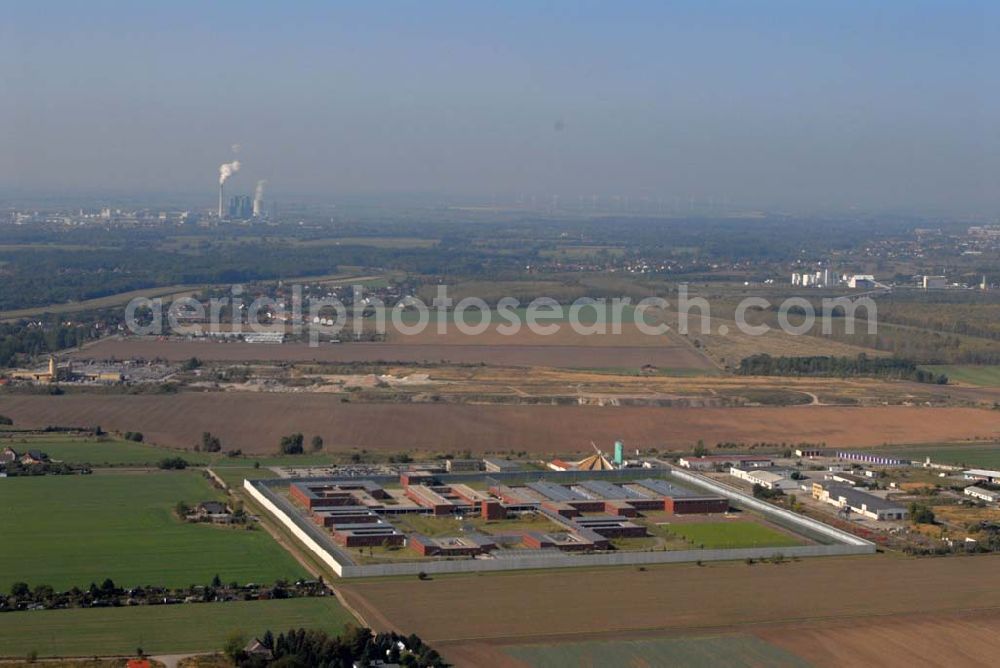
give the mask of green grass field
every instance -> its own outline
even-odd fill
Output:
[[[76,464],[89,464],[95,467],[110,466],[152,466],[165,457],[181,456],[191,464],[200,465],[208,463],[209,458],[206,454],[195,452],[170,450],[143,443],[113,439],[103,440],[92,437],[79,437],[54,435],[50,437],[43,436],[5,439],[0,442],[0,447],[9,445],[19,452],[29,449],[36,449],[47,453],[53,460]]]
[[[19,452],[35,449],[45,452],[54,460],[75,464],[90,464],[95,467],[136,466],[155,466],[162,458],[180,456],[193,466],[209,465],[219,468],[253,468],[254,462],[259,462],[261,467],[278,466],[301,466],[328,465],[334,462],[334,456],[326,453],[308,453],[301,455],[280,455],[260,457],[229,457],[222,453],[210,453],[171,449],[108,437],[79,436],[63,434],[23,433],[14,431],[0,432],[0,449],[9,445]],[[258,477],[266,477],[266,473]]]
[[[41,656],[102,656],[134,653],[139,646],[147,653],[176,653],[202,651],[219,651],[230,634],[238,631],[251,636],[261,635],[268,627],[276,632],[298,627],[315,628],[337,633],[348,623],[355,623],[353,617],[331,597],[206,604],[192,604],[94,609],[77,609],[7,613],[0,623],[0,656],[23,657],[34,650]]]
[[[559,668],[566,666],[676,666],[713,668],[717,666],[740,667],[770,666],[777,668],[796,668],[809,666],[807,662],[784,650],[752,636],[735,635],[714,637],[619,641],[602,641],[512,646],[504,648],[504,652],[534,668]]]
[[[935,463],[990,469],[1000,469],[1000,444],[994,443],[985,444],[967,444],[914,446],[886,449],[886,453],[894,456],[907,458],[922,463],[928,456]]]
[[[922,367],[937,374],[945,374],[952,381],[986,387],[1000,387],[1000,365],[988,366],[966,365],[928,365]]]
[[[262,528],[251,531],[185,523],[175,518],[172,510],[179,500],[190,504],[222,497],[197,471],[171,472],[9,478],[0,481],[0,589],[7,590],[14,581],[27,581],[30,585],[49,584],[58,590],[77,586],[84,587],[109,577],[122,586],[150,584],[172,586],[208,583],[216,573],[225,581],[268,583],[280,578],[297,579],[306,573]]]
[[[675,524],[660,527],[672,534],[688,540],[695,546],[702,546],[706,549],[728,549],[758,547],[784,547],[801,545],[802,541],[764,525],[745,521],[723,521],[715,522]]]

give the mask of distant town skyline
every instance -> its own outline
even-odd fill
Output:
[[[276,198],[307,194],[325,198],[432,193],[488,201],[557,198],[558,205],[572,208],[597,199],[672,209],[695,205],[803,211],[878,211],[987,216],[1000,212],[1000,7],[987,2],[796,3],[792,2],[506,3],[497,6],[455,2],[331,5],[314,1],[285,6],[262,2],[76,3],[63,1],[9,5],[0,34],[0,197],[98,192],[204,194],[205,207],[216,206],[219,166],[238,158],[242,167],[225,187],[232,195],[251,195],[262,179]]]

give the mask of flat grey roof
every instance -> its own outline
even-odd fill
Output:
[[[543,481],[530,482],[525,486],[554,501],[579,501],[588,500],[565,486],[542,480]]]
[[[522,462],[493,458],[488,458],[483,460],[484,462],[504,470],[513,470],[521,468]]]
[[[576,485],[596,495],[602,499],[613,500],[642,499],[646,497],[628,488],[603,480],[586,480]]]
[[[371,531],[372,530],[389,530],[396,531],[396,528],[391,524],[384,522],[372,522],[370,523],[351,523],[335,525],[334,529],[338,532],[345,531],[356,531],[362,529]]]
[[[831,485],[826,488],[831,494],[845,499],[848,505],[852,507],[859,508],[863,506],[872,511],[906,511],[906,506],[894,501],[889,500],[848,486],[835,485]]]
[[[375,515],[376,513],[367,506],[361,506],[353,505],[351,506],[335,506],[319,509],[312,511],[315,515],[320,516],[353,515],[363,514],[364,515]]]
[[[684,497],[692,497],[707,496],[703,493],[698,493],[683,487],[678,486],[659,479],[644,479],[635,482],[640,485],[662,496],[667,497],[679,498]]]

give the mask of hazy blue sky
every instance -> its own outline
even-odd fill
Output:
[[[24,2],[5,2],[0,23],[0,189],[7,191],[116,190],[205,192],[206,206],[213,202],[218,166],[238,141],[245,169],[232,180],[234,190],[249,191],[257,178],[267,178],[277,192],[330,194],[398,192],[559,194],[571,201],[582,195],[715,199],[766,207],[891,209],[996,212],[1000,209],[1000,9],[997,2],[709,2],[300,2]]]

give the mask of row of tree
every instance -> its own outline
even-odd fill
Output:
[[[42,476],[47,475],[84,475],[92,473],[91,467],[86,464],[73,464],[62,462],[47,461],[27,464],[20,461],[14,461],[0,464],[0,469],[9,477]]]
[[[947,384],[948,378],[943,374],[938,374],[922,369],[912,360],[893,357],[870,357],[862,353],[856,357],[812,356],[796,357],[780,356],[776,357],[766,354],[757,354],[742,359],[736,371],[738,375],[751,376],[796,376],[851,377],[859,376],[909,380],[925,383]]]
[[[304,453],[304,435],[301,433],[295,433],[281,437],[279,445],[279,450],[280,454],[292,455]],[[311,440],[310,445],[313,451],[320,451],[324,446],[324,440],[318,435],[314,435]]]
[[[7,596],[0,593],[0,612],[24,610],[130,606],[135,605],[162,605],[208,602],[263,600],[327,596],[329,592],[322,580],[301,580],[294,582],[279,580],[272,584],[251,584],[241,585],[236,582],[225,584],[217,573],[209,584],[175,588],[148,586],[125,588],[118,586],[109,577],[100,584],[92,583],[85,589],[75,587],[61,592],[46,584],[32,586],[22,581],[13,583]]]
[[[322,631],[299,628],[275,635],[269,630],[259,638],[260,647],[248,652],[244,638],[237,635],[230,638],[224,651],[239,668],[263,668],[271,666],[314,668],[344,668],[388,664],[425,668],[435,668],[447,665],[436,651],[414,634],[404,636],[393,632],[374,634],[368,628],[348,626],[340,636],[331,636]]]

